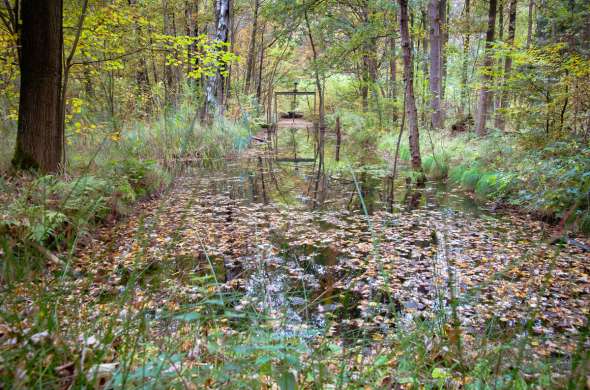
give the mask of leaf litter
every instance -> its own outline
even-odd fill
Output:
[[[277,187],[267,205],[260,194],[261,180],[255,155],[244,154],[236,167],[213,171],[201,169],[178,179],[173,189],[164,198],[143,203],[140,210],[117,226],[102,229],[77,255],[71,267],[74,276],[59,287],[63,297],[62,325],[83,332],[84,324],[94,321],[95,329],[104,328],[109,321],[122,322],[139,312],[152,318],[151,341],[183,333],[182,322],[200,317],[198,312],[186,312],[186,308],[203,301],[227,309],[227,332],[234,332],[232,319],[247,315],[246,307],[261,315],[275,334],[313,339],[332,337],[340,343],[360,331],[368,333],[378,342],[399,326],[413,328],[417,321],[451,315],[454,310],[466,348],[477,352],[482,334],[491,332],[522,335],[527,328],[535,339],[529,358],[568,355],[576,348],[581,328],[587,325],[590,307],[590,262],[587,253],[574,246],[556,247],[547,242],[549,226],[521,215],[483,213],[478,215],[452,207],[420,207],[391,214],[378,210],[367,217],[360,210],[341,207],[355,190],[338,188],[344,200],[313,210],[302,199],[305,172],[291,167],[268,167],[266,188]],[[40,285],[16,285],[21,299],[15,303],[24,317],[32,311],[30,296],[57,284],[59,277],[49,278]],[[26,318],[21,329],[3,330],[2,349],[16,348],[11,334],[27,331]],[[88,373],[109,373],[116,365],[117,351]],[[203,347],[197,341],[181,346],[189,360],[197,360]],[[41,332],[28,338],[36,344],[49,336]],[[126,294],[131,297],[123,310],[118,307],[119,298]],[[290,201],[279,201],[285,193],[295,194]],[[319,330],[328,326],[330,331],[321,337]],[[449,340],[458,336],[447,328]],[[281,194],[280,182],[286,183]]]

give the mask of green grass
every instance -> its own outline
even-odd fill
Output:
[[[568,228],[586,234],[587,230],[585,223],[590,211],[588,193],[590,189],[590,149],[582,140],[573,137],[554,139],[547,137],[544,133],[530,132],[519,134],[492,133],[485,138],[481,138],[469,133],[458,135],[452,135],[446,132],[434,132],[422,131],[420,139],[423,168],[427,176],[433,180],[445,180],[464,191],[472,192],[483,202],[492,201],[521,209],[554,220],[559,220],[573,207],[575,211],[568,221]],[[378,151],[392,159],[398,134],[389,133],[383,135],[378,144]],[[407,137],[403,136],[400,150],[400,161],[406,161],[410,159]]]

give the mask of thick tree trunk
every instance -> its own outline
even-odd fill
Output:
[[[401,43],[404,67],[403,68],[404,73],[405,93],[406,98],[405,111],[408,122],[409,136],[409,141],[412,167],[415,171],[422,172],[422,167],[419,142],[419,135],[417,119],[417,113],[414,94],[413,83],[413,63],[411,43],[408,26],[408,0],[398,0],[400,7],[400,25]]]
[[[430,23],[429,33],[430,39],[430,88],[431,96],[430,100],[432,113],[431,114],[431,124],[434,129],[442,129],[443,123],[441,106],[442,72],[442,32],[441,7],[441,0],[430,0],[428,7],[428,11]]]
[[[503,131],[505,130],[505,111],[508,107],[508,96],[507,85],[511,74],[512,62],[512,58],[510,55],[506,55],[504,62],[504,72],[502,89],[500,101],[500,112],[496,113],[495,127]],[[514,43],[516,24],[517,0],[510,0],[509,13],[509,20],[507,44],[512,47]]]
[[[58,172],[62,161],[64,134],[63,123],[60,119],[62,108],[61,99],[63,43],[62,12],[62,0],[24,0],[22,4],[21,65],[21,77],[17,139],[15,153],[12,162],[16,168],[27,169],[39,169],[44,172]]]
[[[468,91],[467,82],[468,84],[468,62],[470,51],[470,31],[468,30],[464,36],[463,45],[463,58],[461,72],[461,112],[463,113],[466,107],[467,109],[467,113],[471,111],[467,101]],[[470,0],[465,0],[464,16],[466,23],[469,29],[470,23]]]
[[[253,15],[253,21],[248,53],[246,70],[244,90],[247,95],[250,91],[250,86],[252,77],[254,70],[255,59],[256,45],[256,40],[258,28],[258,17],[260,2],[260,0],[255,0],[254,10]]]
[[[481,136],[486,135],[486,124],[492,96],[492,91],[489,89],[492,82],[492,77],[491,72],[494,60],[491,51],[491,47],[493,43],[495,34],[495,29],[497,6],[497,0],[490,0],[488,16],[488,26],[486,34],[486,43],[484,51],[483,72],[481,78],[481,82],[475,128],[477,134]]]

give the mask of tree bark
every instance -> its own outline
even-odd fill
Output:
[[[195,21],[197,16],[197,3],[193,0],[186,0],[185,7],[185,25],[186,35],[190,37],[197,37],[198,33],[197,30],[197,26]],[[187,46],[187,74],[193,71],[193,55],[197,44],[193,43]]]
[[[467,106],[467,112],[471,111],[467,101],[468,91],[467,82],[468,84],[468,62],[470,51],[470,33],[469,29],[470,23],[470,0],[465,0],[464,16],[468,30],[465,35],[463,42],[463,57],[461,73],[461,108],[462,114]]]
[[[263,77],[265,50],[264,38],[266,30],[266,24],[263,24],[261,33],[260,44],[260,48],[258,70],[256,96],[257,102],[261,102],[262,91]],[[268,93],[269,101],[272,101],[272,93],[270,92]],[[269,104],[269,110],[271,107]]]
[[[496,113],[495,127],[505,132],[505,111],[508,107],[508,96],[507,85],[511,74],[512,62],[512,58],[509,53],[505,58],[504,63],[504,69],[503,82],[500,103],[500,111]],[[516,24],[517,0],[510,0],[509,11],[509,20],[507,44],[512,47],[514,43]]]
[[[396,48],[395,37],[392,33],[392,37],[390,39],[390,69],[389,98],[391,99],[392,109],[392,118],[393,122],[397,122],[397,113],[395,103],[394,105],[397,95],[397,59]]]
[[[245,80],[244,90],[247,95],[250,91],[250,86],[253,73],[254,69],[255,60],[256,44],[256,40],[258,28],[258,17],[260,2],[260,0],[255,0],[254,10],[253,15],[253,21],[248,53]]]
[[[504,7],[505,5],[504,0],[499,0],[497,13],[498,15],[498,32],[497,36],[499,41],[503,41],[504,21]]]
[[[428,7],[428,11],[430,22],[429,34],[430,38],[430,89],[431,95],[430,102],[432,112],[431,115],[431,124],[434,129],[441,129],[443,126],[441,106],[442,72],[442,31],[441,8],[441,0],[430,0]]]
[[[492,96],[492,91],[489,89],[492,82],[492,77],[491,73],[493,64],[493,57],[491,51],[491,47],[494,40],[497,6],[497,0],[490,0],[488,15],[488,26],[486,34],[486,43],[484,51],[483,72],[481,78],[481,83],[476,121],[475,130],[478,135],[483,136],[486,134],[486,124]]]
[[[60,168],[63,152],[64,128],[61,119],[62,105],[61,97],[62,79],[63,38],[62,14],[63,10],[62,0],[24,0],[22,4],[21,63],[21,77],[18,126],[15,154],[12,163],[18,169],[38,169],[44,172],[56,173]]]
[[[534,0],[529,0],[528,9],[528,14],[527,33],[526,48],[529,49],[532,43],[533,18],[534,2]]]
[[[340,157],[341,139],[341,127],[340,118],[338,115],[336,118],[335,130],[336,134],[336,143],[335,156],[335,160],[336,162],[340,161]]]
[[[423,86],[419,91],[418,95],[421,100],[419,105],[421,108],[419,123],[426,123],[428,117],[430,120],[429,110],[430,112],[429,103],[429,94],[428,96],[429,83],[425,82],[430,79],[429,64],[429,39],[428,34],[424,33],[425,34],[420,34],[422,38],[421,47],[422,52],[420,56],[420,40],[418,40],[418,45],[416,49],[418,56],[415,62],[415,70],[413,74],[417,76],[420,81],[419,67],[421,66],[422,70],[422,79],[424,82],[417,82],[418,86]],[[423,31],[428,31],[428,7],[420,9],[422,26]],[[413,27],[410,31],[414,31]]]
[[[222,69],[218,69],[214,75],[207,79],[206,94],[203,111],[203,117],[209,119],[212,113],[223,114],[223,105],[218,104],[223,96],[223,91],[224,77],[222,74]],[[217,20],[216,33],[215,37],[218,42],[228,42],[229,36],[229,26],[230,0],[218,0],[216,3],[216,10]]]
[[[403,69],[404,77],[406,102],[405,105],[405,112],[408,122],[410,151],[411,155],[411,163],[413,170],[422,173],[422,167],[420,151],[418,126],[417,119],[417,113],[414,94],[413,83],[413,60],[412,56],[411,43],[408,26],[408,0],[398,0],[400,7],[400,27],[401,43],[404,67]]]
[[[442,36],[441,53],[441,64],[442,68],[441,73],[441,103],[443,106],[442,113],[443,127],[444,125],[445,114],[444,107],[444,103],[446,91],[448,68],[448,61],[447,50],[449,38],[449,30],[450,6],[450,2],[446,0],[441,0],[441,25],[442,27],[441,32]]]
[[[165,59],[164,71],[165,75],[165,105],[175,107],[177,102],[178,89],[177,70],[175,65],[169,65],[167,59]],[[163,0],[163,22],[164,34],[170,36],[176,36],[175,25],[175,13],[173,9],[170,9],[170,0]],[[178,53],[174,52],[174,57],[178,57]]]
[[[318,200],[320,183],[323,181],[324,165],[325,124],[325,114],[324,93],[321,81],[320,73],[317,62],[318,58],[318,52],[316,47],[308,17],[307,11],[305,11],[305,20],[306,22],[308,35],[312,50],[314,71],[316,87],[318,95],[319,103],[318,134],[319,132],[318,143],[318,149],[317,153],[319,158],[318,167],[318,171],[315,184],[315,191],[314,196],[316,200]]]

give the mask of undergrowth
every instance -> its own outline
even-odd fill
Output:
[[[12,272],[14,262],[20,262],[31,254],[40,255],[50,262],[61,261],[53,252],[72,251],[88,238],[88,234],[95,226],[105,223],[111,223],[129,214],[136,202],[158,195],[170,185],[174,176],[195,165],[210,166],[217,164],[227,154],[246,145],[249,133],[248,124],[235,123],[225,119],[219,119],[210,126],[204,127],[194,123],[193,111],[186,107],[155,122],[137,123],[122,131],[114,133],[110,131],[82,133],[69,137],[68,158],[66,174],[57,176],[39,176],[36,172],[12,173],[9,166],[10,151],[6,149],[3,166],[6,170],[0,178],[0,281]]]
[[[543,133],[509,134],[493,133],[484,138],[479,138],[472,134],[451,135],[447,133],[426,132],[421,135],[421,144],[423,168],[429,178],[435,180],[447,180],[456,187],[474,194],[478,199],[517,208],[555,222],[565,219],[567,226],[584,234],[590,234],[590,147],[580,139],[551,139]],[[378,148],[390,158],[394,149],[398,134],[388,134],[382,138]],[[411,159],[407,142],[403,138],[399,156],[401,161],[406,163]]]

